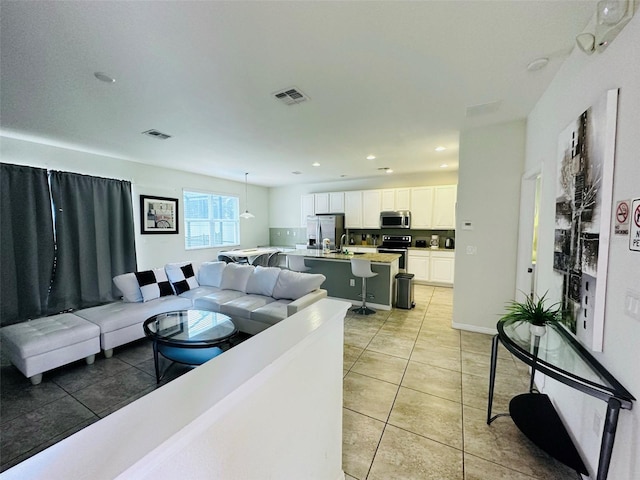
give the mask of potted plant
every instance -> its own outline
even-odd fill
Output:
[[[558,307],[558,303],[549,306],[545,306],[546,294],[536,300],[533,296],[527,296],[524,302],[513,301],[509,302],[506,308],[507,313],[502,316],[500,320],[511,320],[523,322],[529,324],[531,333],[538,336],[543,336],[546,332],[546,324],[559,321],[561,317],[561,311]]]

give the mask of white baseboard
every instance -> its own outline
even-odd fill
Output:
[[[457,323],[453,321],[452,328],[467,331],[486,334],[495,335],[497,332],[496,328],[482,327],[474,325]]]

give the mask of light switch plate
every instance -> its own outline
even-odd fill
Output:
[[[631,290],[627,290],[625,298],[625,304],[624,311],[626,315],[630,317],[635,319],[640,320],[640,292],[633,291]]]

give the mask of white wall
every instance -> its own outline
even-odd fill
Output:
[[[4,480],[19,479],[156,479],[224,479],[335,480],[344,479],[342,468],[342,410],[343,320],[350,303],[324,299],[275,325],[210,361],[6,471],[0,475]]]
[[[506,302],[513,299],[515,280],[520,190],[520,179],[523,172],[525,141],[525,121],[517,121],[464,131],[461,136],[456,222],[456,255],[454,293],[453,326],[474,331],[492,333]],[[472,222],[472,230],[462,229],[462,222]],[[475,249],[471,255],[466,249]]]
[[[356,180],[345,180],[333,182],[313,183],[274,188],[270,188],[270,227],[277,228],[300,228],[301,208],[300,195],[312,193],[365,190],[387,188],[395,188],[428,185],[448,185],[457,184],[457,171],[444,171],[442,172],[427,173],[412,175],[394,175],[382,174],[378,177]]]
[[[604,53],[588,56],[575,49],[563,66],[528,118],[527,133],[526,166],[528,171],[543,163],[543,176],[538,265],[538,294],[557,288],[552,275],[555,206],[555,178],[558,135],[569,123],[610,89],[620,87],[613,197],[614,201],[640,197],[640,14],[636,15]],[[625,297],[630,290],[640,294],[640,253],[628,250],[628,237],[612,237],[609,252],[603,352],[594,355],[635,397],[640,398],[640,322],[624,314]],[[583,456],[592,471],[596,468],[604,407],[604,402],[587,398],[547,378],[544,389],[552,398],[583,452]],[[633,411],[621,411],[609,479],[613,480],[640,479],[640,410],[636,404]]]
[[[219,249],[209,249],[185,250],[184,237],[184,223],[179,223],[179,235],[140,235],[139,194],[179,198],[180,222],[184,218],[182,195],[183,189],[195,189],[209,192],[239,195],[241,210],[245,209],[245,186],[243,182],[234,182],[212,177],[152,166],[45,144],[1,136],[0,141],[0,157],[2,162],[66,171],[84,174],[132,181],[138,269],[145,269],[162,266],[168,262],[190,260],[198,263],[215,259]],[[255,215],[255,219],[245,220],[241,219],[240,228],[241,247],[247,247],[269,244],[269,192],[267,188],[249,185],[248,190],[250,211]]]

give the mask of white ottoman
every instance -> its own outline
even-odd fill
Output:
[[[3,349],[8,355],[12,363],[35,385],[39,384],[42,379],[42,372],[85,358],[88,364],[93,364],[96,355],[100,350],[100,327],[71,313],[65,313],[32,320],[0,328]]]

